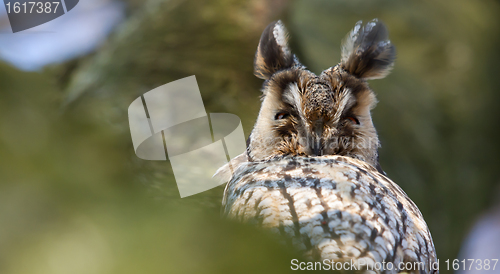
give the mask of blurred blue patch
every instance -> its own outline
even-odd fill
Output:
[[[81,2],[65,15],[41,25],[18,33],[12,33],[7,17],[7,13],[4,5],[0,10],[0,58],[23,70],[30,71],[38,70],[47,65],[62,62],[89,53],[102,43],[117,24],[123,20],[125,9],[124,3],[116,1],[87,0]]]

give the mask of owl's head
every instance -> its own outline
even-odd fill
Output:
[[[378,153],[379,141],[371,117],[370,110],[377,104],[375,94],[369,87],[366,80],[383,78],[389,73],[395,58],[395,48],[388,39],[388,32],[384,25],[375,19],[364,25],[359,21],[343,42],[341,63],[327,69],[318,76],[307,70],[290,50],[287,41],[287,33],[281,21],[272,23],[263,31],[255,56],[254,71],[256,76],[265,80],[262,90],[262,104],[256,124],[248,140],[247,152],[249,160],[254,161],[265,160],[276,157],[288,155],[318,156],[323,155],[337,155],[348,156],[365,161],[380,170],[378,162]]]

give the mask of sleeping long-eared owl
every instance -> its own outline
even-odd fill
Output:
[[[333,262],[355,261],[362,271],[381,273],[413,272],[418,273],[433,273],[437,260],[431,235],[420,211],[399,186],[386,177],[378,161],[379,141],[370,114],[376,103],[376,97],[365,80],[384,78],[392,67],[395,57],[395,48],[388,39],[387,28],[380,22],[373,20],[364,25],[359,21],[343,42],[341,63],[325,70],[318,76],[306,69],[291,52],[288,45],[286,30],[280,21],[272,23],[264,30],[255,56],[254,71],[256,76],[265,80],[262,90],[262,104],[257,121],[247,143],[247,151],[220,168],[216,175],[229,182],[226,187],[223,200],[223,214],[241,221],[253,223],[282,235],[285,242],[303,252],[306,258],[317,261],[329,260]]]

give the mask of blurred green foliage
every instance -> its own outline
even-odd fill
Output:
[[[389,177],[401,186],[420,208],[431,230],[440,261],[456,258],[462,240],[475,218],[495,201],[498,189],[499,121],[499,24],[500,5],[494,1],[370,1],[284,0],[247,2],[232,0],[198,2],[193,0],[151,0],[144,2],[131,1],[128,18],[100,49],[91,55],[35,73],[21,72],[0,63],[0,273],[280,273],[290,271],[290,258],[298,258],[297,254],[277,244],[271,236],[253,228],[219,219],[219,212],[223,186],[181,200],[168,162],[140,160],[134,155],[128,127],[127,108],[134,99],[153,88],[183,77],[196,74],[207,112],[227,112],[239,115],[248,136],[258,111],[261,80],[252,75],[253,56],[261,32],[268,23],[279,18],[283,19],[291,32],[292,47],[303,63],[316,73],[336,64],[340,58],[340,41],[358,20],[380,19],[385,22],[398,52],[398,58],[392,74],[384,79],[370,82],[380,102],[372,114],[382,142],[381,162]]]

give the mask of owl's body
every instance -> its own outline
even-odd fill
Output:
[[[282,235],[288,244],[301,251],[311,260],[354,261],[364,266],[361,270],[388,273],[408,272],[433,273],[437,258],[431,236],[421,213],[400,187],[385,176],[378,162],[379,141],[371,119],[370,111],[376,103],[375,95],[365,80],[385,77],[391,67],[395,56],[394,49],[387,37],[387,31],[382,24],[374,20],[363,27],[358,23],[344,44],[341,64],[323,71],[319,77],[307,70],[288,49],[285,30],[280,21],[269,25],[262,35],[255,58],[255,75],[267,80],[263,86],[263,102],[256,124],[249,138],[246,152],[232,160],[218,171],[217,176],[229,182],[224,192],[223,211],[226,216],[254,224]],[[384,263],[384,267],[377,269],[376,263]]]
[[[370,165],[350,157],[338,156],[320,156],[318,157],[287,157],[259,162],[246,162],[236,170],[226,189],[224,199],[224,212],[235,219],[256,224],[264,228],[270,229],[288,239],[288,244],[304,252],[305,256],[313,260],[322,261],[326,259],[335,261],[352,260],[359,261],[368,270],[375,269],[374,262],[391,262],[396,268],[402,262],[422,262],[421,270],[429,270],[436,257],[430,233],[417,207],[397,185]],[[397,273],[396,269],[387,269],[387,273]],[[413,264],[407,265],[417,268]]]

